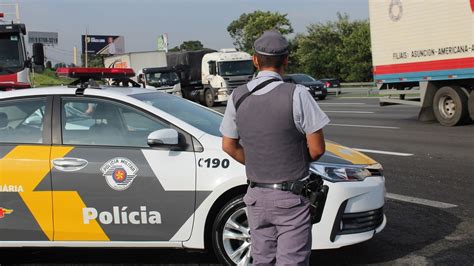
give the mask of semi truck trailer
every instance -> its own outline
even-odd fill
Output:
[[[380,105],[407,104],[420,107],[419,120],[424,121],[436,120],[444,126],[451,126],[460,125],[474,119],[474,0],[429,1],[425,0],[369,0],[370,26],[372,50],[374,79],[379,90],[384,97],[380,98]]]
[[[251,55],[247,53],[238,51],[234,49],[222,49],[218,51],[210,49],[205,49],[196,51],[162,52],[158,51],[144,52],[135,52],[108,57],[103,60],[106,67],[123,68],[132,68],[138,75],[133,79],[142,84],[143,87],[162,91],[177,95],[182,95],[186,98],[192,100],[197,101],[206,106],[210,107],[217,103],[226,102],[233,89],[248,82],[252,79],[255,72]]]
[[[179,96],[181,96],[181,89],[179,82],[174,84],[172,79],[168,79],[165,73],[162,77],[160,74],[148,73],[144,75],[144,69],[153,68],[163,68],[167,67],[167,60],[166,53],[161,51],[148,51],[144,52],[134,52],[111,56],[104,58],[104,66],[110,68],[132,68],[137,75],[131,79],[141,84],[145,88],[158,90]],[[148,80],[144,79],[148,77]]]

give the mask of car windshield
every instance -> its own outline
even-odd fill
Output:
[[[149,73],[145,74],[147,83],[148,85],[156,87],[168,85],[166,86],[172,86],[178,83],[179,83],[179,79],[176,73],[174,72],[157,72],[155,73]]]
[[[254,66],[252,61],[250,60],[247,60],[243,61],[238,61],[222,62],[218,62],[219,74],[223,76],[230,76],[249,75],[253,75],[255,70],[254,71]]]
[[[202,131],[212,135],[220,137],[222,136],[219,129],[222,119],[222,115],[218,113],[209,110],[192,102],[182,98],[158,92],[149,92],[151,93],[146,93],[131,95],[130,96],[155,107],[197,128]]]
[[[12,73],[21,69],[22,69],[24,63],[23,56],[23,51],[21,41],[19,34],[15,33],[0,33],[0,73]]]
[[[298,83],[313,82],[317,81],[316,80],[310,76],[308,75],[303,74],[299,75],[294,75],[292,76],[294,80]]]

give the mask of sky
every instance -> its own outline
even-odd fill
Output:
[[[0,0],[0,6],[7,13],[7,7],[1,4],[12,3],[19,3],[21,22],[26,24],[27,31],[49,31],[58,32],[59,45],[45,48],[45,55],[54,63],[60,62],[71,63],[73,59],[73,46],[81,51],[81,35],[85,33],[87,27],[89,35],[115,35],[124,36],[126,52],[155,50],[157,46],[157,37],[163,33],[168,33],[170,49],[188,40],[200,40],[206,47],[216,49],[235,47],[226,29],[229,24],[243,13],[250,13],[257,10],[277,12],[287,15],[296,33],[305,33],[307,25],[336,19],[337,12],[346,13],[353,19],[368,19],[368,0]]]

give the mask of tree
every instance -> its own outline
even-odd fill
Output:
[[[337,46],[339,46],[341,42],[340,36],[335,29],[336,28],[335,23],[331,22],[319,23],[308,26],[306,35],[300,37],[298,41],[298,48],[296,51],[296,57],[300,65],[301,69],[304,72],[319,78],[326,77],[339,77],[339,65],[337,61]]]
[[[368,81],[372,78],[371,71],[372,63],[370,45],[370,35],[369,24],[367,20],[355,21],[350,21],[348,15],[344,15],[338,14],[338,20],[324,23],[313,24],[307,27],[307,33],[296,38],[294,46],[296,47],[295,57],[299,70],[319,78],[338,78],[345,81]]]
[[[54,69],[66,67],[68,66],[66,64],[61,62],[62,63],[57,63],[54,65]]]
[[[253,43],[264,31],[272,29],[278,30],[284,35],[294,32],[290,22],[286,16],[288,14],[281,14],[277,12],[263,11],[256,11],[248,14],[244,13],[238,19],[231,22],[227,28],[227,30],[234,41],[234,45],[241,50],[251,53],[253,49]]]
[[[293,39],[289,39],[289,52],[290,50],[288,62],[288,68],[285,70],[289,73],[294,73],[303,72],[302,65],[301,67],[300,61],[297,56],[296,51],[298,51],[299,47],[300,41],[303,36],[302,34],[297,34]]]
[[[198,40],[190,40],[188,41],[184,41],[181,45],[177,46],[173,47],[175,48],[170,49],[170,51],[193,51],[200,50],[204,48],[203,44]]]
[[[104,55],[102,55],[88,54],[88,67],[104,67]],[[83,62],[83,66],[85,66],[85,56],[83,53],[81,56],[81,61]]]
[[[48,60],[45,64],[45,68],[48,69],[52,69],[52,62]]]
[[[342,36],[342,44],[339,49],[338,54],[338,60],[341,65],[340,73],[343,78],[348,81],[371,81],[373,77],[372,72],[372,59],[370,37],[370,29],[368,21],[357,21],[359,22],[354,22],[355,26],[352,32],[346,36]]]

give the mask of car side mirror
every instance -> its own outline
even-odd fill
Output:
[[[174,129],[162,129],[151,132],[148,136],[147,142],[150,147],[169,147],[178,146],[179,144],[179,136],[178,132]]]

